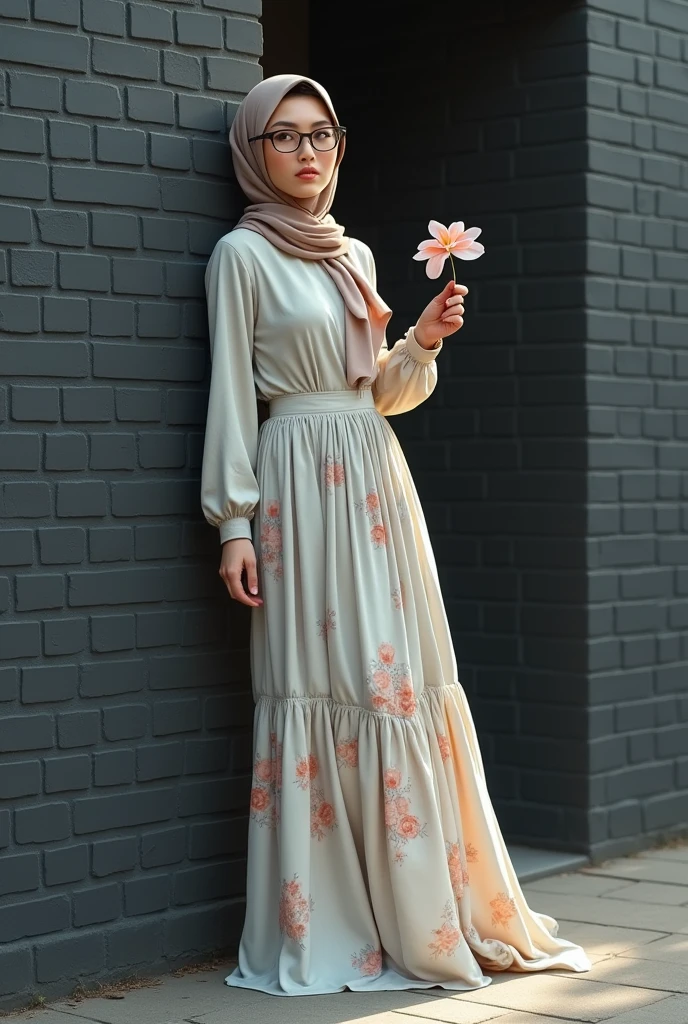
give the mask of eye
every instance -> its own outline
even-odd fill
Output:
[[[278,141],[284,141],[293,139],[295,137],[293,133],[285,130],[276,133],[274,137]]]

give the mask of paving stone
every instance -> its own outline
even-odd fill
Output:
[[[496,977],[491,985],[483,989],[460,993],[461,1002],[483,1004],[528,1012],[560,1017],[563,1008],[570,1019],[583,1022],[607,1021],[628,1010],[644,1006],[648,1007],[663,996],[659,992],[628,984],[608,984],[587,980],[592,972],[576,974],[567,970],[565,978],[553,970],[524,975],[508,972]],[[599,969],[598,965],[593,965],[593,972]],[[615,964],[617,960],[606,961]]]
[[[590,956],[595,954],[608,955],[617,955],[627,950],[640,948],[643,944],[660,942],[669,937],[655,931],[632,928],[614,927],[584,922],[575,922],[559,919],[560,929],[572,941],[582,946]]]
[[[639,928],[664,933],[688,933],[688,915],[685,908],[660,906],[652,904],[635,904],[624,901],[602,898],[556,894],[543,894],[544,898],[529,901],[530,907],[538,912],[544,912],[558,920],[565,919],[604,925]],[[560,926],[560,934],[565,935],[564,929]]]
[[[673,934],[656,940],[650,943],[631,947],[625,950],[621,955],[628,958],[647,960],[657,960],[680,965],[684,967],[688,966],[688,935]]]
[[[627,886],[627,881],[617,878],[584,874],[579,872],[574,874],[555,875],[521,885],[524,892],[549,892],[576,895],[601,896]]]
[[[630,879],[640,881],[670,883],[688,887],[688,860],[676,859],[663,859],[652,857],[632,857],[612,861],[596,867],[587,867],[582,870],[584,874]]]
[[[617,899],[672,906],[685,906],[688,902],[688,886],[643,882],[635,882],[604,894],[606,899]]]

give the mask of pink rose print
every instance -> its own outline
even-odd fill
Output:
[[[299,875],[294,873],[293,880],[282,880],[279,908],[279,926],[281,931],[297,942],[302,949],[306,948],[303,940],[307,934],[310,917],[310,913],[314,908],[314,901],[310,898],[303,896],[301,883],[297,881]]]
[[[324,480],[326,488],[331,491],[333,487],[340,486],[344,483],[345,477],[344,465],[341,461],[335,460],[333,456],[328,454],[324,463]]]
[[[447,857],[452,890],[457,900],[462,898],[464,894],[464,886],[469,883],[469,876],[463,858],[461,846],[460,842],[452,843],[449,841],[445,841],[445,846]]]
[[[267,502],[263,511],[260,538],[261,551],[260,555],[261,563],[264,569],[268,573],[276,580],[280,580],[283,576],[283,562],[282,553],[283,549],[280,507],[280,502],[274,499]]]
[[[367,687],[372,696],[371,701],[374,709],[388,713],[409,717],[413,715],[416,709],[416,701],[408,664],[395,661],[395,649],[390,643],[381,643],[377,650],[378,658],[371,660],[369,672],[367,676]]]
[[[465,845],[466,857],[469,863],[474,863],[478,861],[478,853],[476,849],[470,842]]]
[[[516,914],[515,900],[507,894],[509,893],[500,892],[494,899],[490,901],[490,905],[493,909],[492,920],[492,924],[500,924],[508,927],[508,920]]]
[[[320,840],[325,838],[326,832],[330,832],[338,825],[333,805],[324,799],[324,789],[312,786],[312,781],[317,775],[319,771],[319,764],[315,755],[311,754],[301,758],[297,762],[295,772],[296,776],[295,781],[298,786],[305,790],[310,790],[310,835]]]
[[[452,956],[462,937],[455,911],[451,900],[447,900],[442,916],[444,923],[437,929],[431,929],[436,937],[432,942],[428,943],[432,956],[436,958],[443,955]]]
[[[260,827],[276,828],[280,821],[281,774],[282,744],[277,742],[276,733],[270,733],[271,753],[270,758],[265,758],[257,754],[254,762],[252,786],[250,797],[250,816]]]
[[[317,624],[319,628],[319,635],[324,637],[327,639],[330,631],[336,628],[335,618],[336,614],[335,610],[328,608],[324,620],[318,620]]]
[[[437,734],[440,751],[443,762],[451,757],[451,750],[448,738],[445,734]]]
[[[396,608],[399,609],[405,607],[406,598],[404,581],[402,579],[399,586],[390,592]]]
[[[337,744],[335,749],[338,767],[342,767],[346,766],[354,768],[358,766],[358,739],[352,738]]]
[[[370,943],[361,949],[359,953],[352,955],[352,965],[364,975],[369,976],[373,976],[379,974],[382,969],[382,954],[380,949],[377,949]]]
[[[396,863],[402,863],[406,856],[401,847],[405,845],[412,839],[427,836],[426,824],[422,825],[418,817],[410,813],[410,800],[402,794],[408,793],[411,787],[410,781],[402,788],[401,783],[402,779],[400,770],[396,768],[387,768],[383,774],[384,796],[384,816],[387,835],[396,847],[394,856]]]
[[[379,497],[377,492],[374,488],[368,492],[365,498],[354,502],[356,509],[360,511],[364,510],[371,524],[370,537],[374,547],[379,548],[385,547],[387,542],[387,534],[385,526],[383,525]]]

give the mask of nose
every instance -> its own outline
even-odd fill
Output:
[[[300,139],[300,144],[298,148],[297,147],[297,152],[300,152],[301,146],[306,142],[310,147],[312,152],[315,152],[314,148],[312,145],[312,140],[307,138],[308,137],[304,136]]]

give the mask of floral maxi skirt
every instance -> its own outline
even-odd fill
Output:
[[[366,390],[284,395],[270,402],[270,417],[260,426],[257,465],[260,500],[252,523],[263,605],[251,610],[251,668],[255,705],[248,847],[246,913],[236,966],[226,984],[282,995],[411,988],[479,989],[492,982],[481,970],[591,969],[582,947],[558,937],[556,920],[527,906],[494,814],[471,713],[460,681],[432,549],[419,499],[398,439]]]

